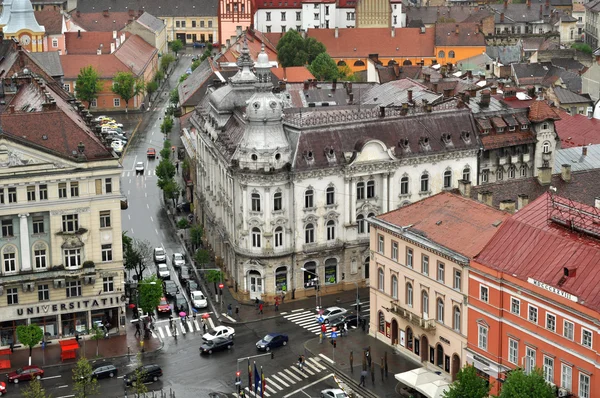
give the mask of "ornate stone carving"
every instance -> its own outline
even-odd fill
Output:
[[[70,214],[76,214],[89,213],[91,208],[87,207],[81,207],[83,208],[67,209],[53,210],[51,211],[51,215],[55,216],[59,215]]]
[[[287,219],[282,217],[278,217],[277,219],[271,221],[270,224],[273,226],[283,226],[287,225],[288,221]]]
[[[80,237],[76,235],[69,235],[71,236],[66,236],[65,235],[63,244],[60,246],[64,249],[69,249],[80,248],[84,246],[84,244]]]
[[[334,211],[329,211],[325,216],[325,220],[327,221],[332,220],[336,221],[339,219],[340,213],[338,213]]]
[[[305,224],[310,223],[314,223],[318,222],[318,218],[317,216],[313,214],[310,214],[308,215],[302,219],[303,223]]]

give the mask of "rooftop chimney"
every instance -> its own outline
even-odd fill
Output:
[[[600,197],[596,197],[595,199],[595,203],[594,207],[597,209],[600,209]]]
[[[496,95],[497,93],[497,87],[495,86],[491,86],[491,93],[492,95]]]
[[[508,0],[504,0],[504,8],[507,9],[508,7]]]
[[[552,173],[552,168],[548,166],[538,167],[538,176],[537,174],[538,181],[540,185],[548,185],[551,183]]]
[[[460,194],[464,197],[470,198],[471,194],[471,182],[467,180],[462,180],[462,179],[458,181],[458,186]]]
[[[333,79],[332,86],[332,91],[336,91],[337,85],[337,79]]]
[[[116,39],[117,37],[117,32],[115,29],[113,32],[113,39]]]
[[[506,199],[508,200],[501,200],[499,208],[501,211],[505,211],[514,214],[516,210],[515,201],[510,199]]]
[[[453,89],[449,88],[447,88],[443,90],[443,94],[444,98],[449,98],[453,95],[452,94]]]
[[[337,26],[335,29],[335,35],[334,33],[335,38],[338,38],[339,36],[339,29]]]
[[[500,15],[500,22],[503,23],[504,23],[504,17],[505,15],[503,11]],[[506,5],[506,2],[505,3]]]
[[[570,182],[571,180],[571,165],[569,164],[565,164],[561,165],[561,179],[565,182]]]
[[[584,146],[582,148],[582,156],[587,156],[587,148],[588,147]]]
[[[14,105],[10,105],[9,107],[10,111],[10,113],[15,113],[15,107]]]
[[[479,192],[478,193],[478,201],[485,204],[489,206],[492,206],[493,202],[493,193],[490,191],[481,191]]]
[[[467,70],[467,79],[470,79],[468,80],[472,79],[473,75],[472,74],[472,70]]]
[[[432,88],[433,92],[437,94],[438,92],[438,84],[437,82],[432,84]]]
[[[458,35],[459,35],[460,31],[459,33],[459,26],[460,25],[456,24],[455,29],[455,34]]]
[[[517,198],[517,210],[520,210],[529,204],[529,196],[525,194],[519,194]]]
[[[103,15],[104,17],[108,17],[109,15],[109,10],[103,10]]]
[[[488,107],[490,104],[491,93],[490,90],[486,89],[481,92],[481,96],[480,105],[484,107]]]
[[[308,80],[305,80],[303,84],[303,89],[304,91],[308,91],[310,86],[310,84]]]
[[[394,38],[395,36],[395,27],[392,27],[391,30],[391,37]]]
[[[423,76],[424,82],[430,82],[430,74],[426,73],[424,73]]]
[[[82,30],[78,29],[78,33],[77,37],[80,38],[81,38],[81,31]]]
[[[413,102],[413,93],[412,89],[408,89],[407,92],[408,98],[408,102],[411,103]]]
[[[98,48],[97,51],[97,55],[101,55],[102,53],[102,48]]]
[[[111,54],[114,53],[115,49],[115,43],[110,43],[110,52]]]
[[[543,15],[543,6],[544,5],[540,4],[540,9],[539,13],[540,19]]]

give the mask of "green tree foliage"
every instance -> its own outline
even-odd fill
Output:
[[[522,369],[518,368],[519,369],[512,370],[507,377],[502,387],[499,398],[553,398],[557,396],[550,385],[544,379],[541,369],[536,369],[527,375]]]
[[[288,30],[279,41],[277,46],[278,56],[278,60],[282,67],[297,66],[301,66],[312,63],[316,59],[318,55],[326,51],[325,46],[314,38],[309,38],[305,39],[295,30]]]
[[[205,272],[207,282],[213,282],[215,291],[215,294],[218,294],[218,290],[217,283],[221,282],[223,279],[223,275],[221,271],[211,270]]]
[[[86,358],[81,356],[73,370],[73,391],[76,398],[84,398],[98,394],[97,378],[92,377],[92,366]]]
[[[139,305],[142,310],[146,313],[152,313],[157,306],[159,305],[161,297],[163,296],[163,291],[162,282],[153,274],[152,276],[145,278],[140,282],[138,283]]]
[[[202,266],[202,268],[211,261],[211,256],[209,251],[205,249],[199,249],[195,251],[194,259],[198,264]],[[214,272],[218,272],[216,271],[207,271],[207,273]]]
[[[166,199],[172,200],[174,202],[173,203],[174,208],[177,204],[182,189],[180,185],[172,178],[163,186],[163,193]]]
[[[314,38],[308,36],[304,41],[304,48],[307,55],[307,63],[310,64],[321,54],[326,52],[326,48],[325,45]]]
[[[137,397],[140,397],[148,392],[147,386],[142,382],[138,382],[145,379],[146,374],[141,366],[139,366],[134,370],[135,380],[132,384],[133,390]],[[137,361],[138,365],[142,365],[141,354],[142,353],[138,353],[137,357]]]
[[[25,346],[29,347],[29,365],[31,365],[32,348],[36,345],[40,343],[43,337],[43,330],[36,324],[32,324],[28,325],[18,325],[16,331],[18,340]]]
[[[179,83],[181,83],[185,81],[188,77],[189,75],[186,73],[185,73],[181,75],[179,79]]]
[[[161,58],[160,64],[160,68],[164,75],[165,74],[166,74],[168,70],[170,65],[175,61],[175,57],[173,55],[169,54],[164,54]]]
[[[172,180],[176,172],[175,166],[173,164],[168,158],[163,157],[159,163],[155,171],[158,178],[158,184],[159,188],[164,190],[164,186],[170,181]]]
[[[37,379],[31,380],[26,388],[21,390],[20,393],[24,398],[51,398],[51,395],[47,395],[45,391],[42,386],[41,381]]]
[[[593,53],[593,49],[587,44],[583,43],[575,43],[571,45],[571,49],[572,48],[582,52],[589,54],[591,54]]]
[[[170,102],[175,105],[177,105],[179,101],[179,95],[177,87],[170,91]]]
[[[460,371],[456,376],[456,380],[450,385],[450,389],[443,394],[443,398],[483,398],[488,397],[490,388],[485,380],[477,375],[476,369],[472,365],[468,365],[463,368]]]
[[[317,56],[315,60],[312,62],[308,68],[311,73],[319,80],[331,81],[338,78],[340,74],[339,73],[338,68],[335,62],[328,54],[323,52]]]
[[[199,61],[202,62],[211,56],[212,54],[211,50],[207,49],[208,50],[205,50],[201,57]]]
[[[99,355],[99,341],[105,337],[104,332],[98,325],[94,324],[92,327],[91,331],[91,335],[90,337],[91,339],[96,341],[97,345],[96,346],[96,357],[100,356]]]
[[[169,44],[170,49],[177,55],[178,52],[182,50],[184,46],[181,40],[178,39],[171,41]]]
[[[202,61],[199,59],[195,61],[191,64],[191,70],[193,71],[200,65]]]
[[[155,92],[156,92],[158,88],[158,84],[156,80],[155,80],[148,82],[146,85],[146,90],[149,96],[150,96]]]
[[[172,130],[174,122],[174,121],[171,115],[166,115],[160,127],[161,128],[161,132],[165,134],[169,134]]]
[[[126,246],[124,245],[124,250],[123,257],[125,270],[126,269],[135,273],[135,280],[140,280],[143,273],[146,268],[146,262],[151,261],[153,252],[153,249],[150,243],[146,240],[143,241],[129,238],[131,240],[131,244]]]
[[[138,95],[144,91],[145,87],[143,80],[137,78],[130,72],[118,72],[113,79],[113,84],[112,89],[113,93],[118,94],[125,103],[125,108],[127,113],[128,108],[129,100],[134,97]]]
[[[158,83],[159,83],[163,80],[165,75],[163,71],[162,70],[158,70],[155,75],[154,77],[154,81]]]
[[[82,101],[88,102],[88,110],[90,107],[94,99],[97,99],[98,95],[102,90],[103,86],[98,71],[92,66],[81,68],[76,81],[76,97]]]
[[[192,249],[194,250],[201,245],[202,241],[203,233],[203,229],[202,225],[198,224],[199,225],[194,225],[190,230],[190,240],[192,245]]]
[[[169,159],[171,155],[171,141],[169,140],[165,140],[163,143],[163,147],[160,151],[160,155],[162,158],[166,158]]]
[[[339,79],[346,81],[356,81],[356,77],[353,73],[349,66],[345,65],[347,66],[338,67],[339,75]]]
[[[186,229],[190,228],[190,224],[188,220],[185,218],[180,218],[177,222],[177,228],[180,229]]]

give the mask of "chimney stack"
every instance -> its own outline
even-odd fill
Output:
[[[452,95],[452,91],[454,91],[450,88],[447,88],[443,90],[443,97],[446,98],[450,98]]]
[[[467,70],[467,79],[470,79],[468,80],[472,79],[473,75],[472,74],[472,70]]]
[[[500,203],[499,210],[504,211],[514,214],[516,209],[515,206],[515,201],[510,199],[506,199],[508,200],[502,200]]]
[[[538,181],[540,185],[548,185],[551,183],[552,173],[552,168],[548,166],[538,167],[538,176],[537,174]]]
[[[103,15],[104,17],[108,17],[109,15],[109,10],[103,10]]]
[[[561,167],[561,179],[565,182],[570,182],[571,180],[571,165],[569,164],[562,164]]]
[[[303,89],[304,91],[308,91],[309,89],[309,81],[307,80],[305,80],[303,84]]]
[[[77,37],[80,38],[81,38],[81,31],[82,30],[78,29],[78,33]]]
[[[480,191],[478,194],[478,201],[485,204],[489,206],[493,206],[493,193],[490,191]]]
[[[541,19],[543,15],[543,6],[544,5],[540,4],[540,8],[539,15]]]
[[[394,38],[395,36],[395,27],[392,27],[391,30],[391,37]]]
[[[595,199],[595,203],[594,207],[597,209],[600,209],[600,197],[596,197]]]
[[[456,24],[455,29],[455,34],[458,35],[459,35],[460,31],[459,30],[459,24]]]
[[[497,88],[494,84],[494,86],[491,86],[491,93],[492,95],[496,95],[497,93]]]
[[[433,92],[437,94],[438,92],[438,84],[437,82],[432,84],[432,88]]]
[[[507,9],[508,7],[508,0],[504,0],[504,9]]]
[[[582,148],[582,156],[587,156],[587,148],[588,147],[584,146]]]
[[[337,79],[333,79],[332,86],[332,91],[336,91],[337,85]]]
[[[490,90],[486,89],[481,92],[481,98],[480,105],[483,107],[488,107],[490,104],[491,94]]]
[[[500,22],[503,23],[504,23],[504,17],[505,15],[503,11],[500,15]]]
[[[15,113],[15,107],[14,105],[10,105],[9,107],[11,115],[13,113]]]
[[[519,194],[517,198],[517,210],[520,210],[529,204],[529,196],[525,194]]]
[[[412,89],[408,89],[407,92],[408,98],[408,102],[411,103],[413,102],[413,93]]]
[[[471,194],[471,182],[467,180],[462,180],[462,179],[458,181],[458,186],[460,194],[464,197],[470,198]]]
[[[117,38],[117,31],[115,30],[112,32],[113,36],[113,40]]]

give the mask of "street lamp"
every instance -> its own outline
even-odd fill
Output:
[[[315,297],[316,301],[316,309],[318,312],[320,308],[318,298],[318,275],[315,273],[306,269],[307,268],[301,267],[303,268],[299,268],[303,271],[313,275],[314,277],[315,275],[315,280],[317,284],[315,288],[316,289],[316,293]]]
[[[357,314],[360,318],[359,304],[360,306],[359,293],[359,286],[357,282],[353,282],[356,286],[356,308]]]

